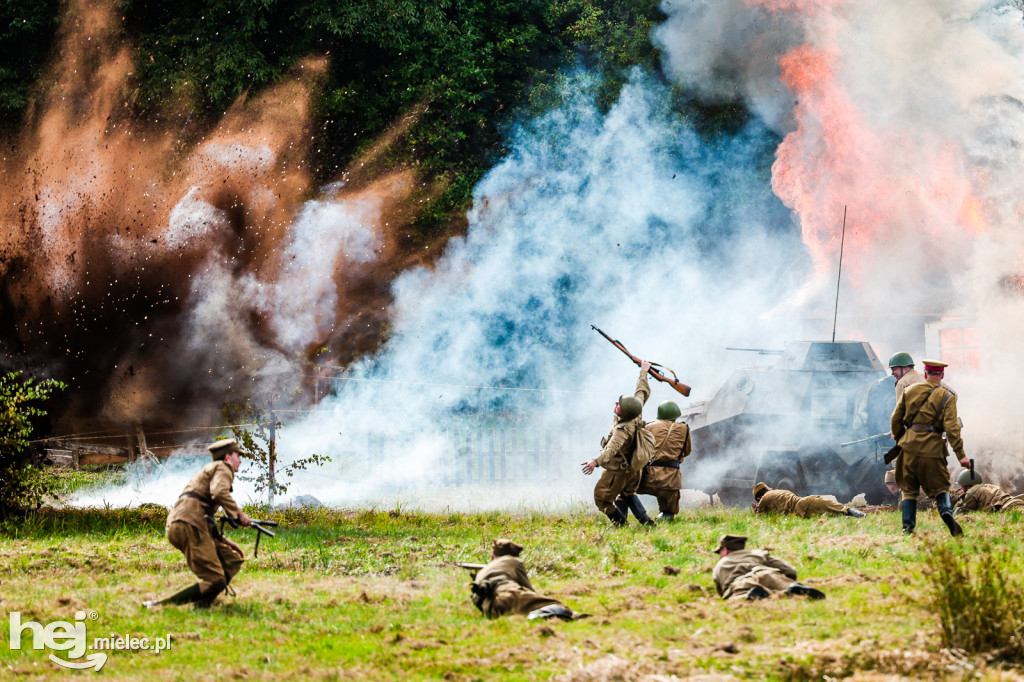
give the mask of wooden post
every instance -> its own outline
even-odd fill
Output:
[[[268,506],[272,508],[274,504],[274,500],[276,484],[275,472],[276,456],[276,415],[273,406],[270,411],[270,426],[268,450]]]
[[[144,432],[141,424],[136,424],[135,428],[137,445],[137,452],[136,459],[148,459],[148,449]]]

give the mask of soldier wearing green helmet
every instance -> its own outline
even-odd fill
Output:
[[[657,420],[647,425],[655,439],[655,453],[650,463],[644,468],[637,493],[651,495],[657,498],[660,513],[657,520],[672,521],[679,511],[679,502],[682,483],[680,464],[693,451],[689,427],[686,423],[677,421],[681,415],[680,407],[673,401],[665,401],[658,406]]]
[[[923,375],[914,369],[915,365],[913,358],[909,353],[901,351],[893,354],[890,359],[888,365],[891,371],[892,376],[897,380],[896,387],[896,396],[899,397],[907,387],[915,384],[924,383],[925,379]]]
[[[985,484],[980,474],[972,469],[966,469],[957,477],[957,484],[961,487],[962,495],[953,512],[957,515],[973,511],[995,511],[1024,510],[1024,500],[1010,495],[999,487],[992,484]]]
[[[625,492],[635,491],[641,474],[632,470],[630,463],[635,446],[637,429],[642,425],[641,409],[651,393],[647,378],[650,363],[645,361],[641,363],[640,375],[633,396],[621,395],[613,410],[615,417],[609,433],[601,440],[602,450],[597,457],[581,464],[583,473],[589,476],[598,467],[605,469],[594,488],[594,501],[599,510],[608,516],[615,526],[625,526],[627,521],[623,509],[616,505],[616,500],[624,509],[629,501],[621,495]],[[644,519],[637,515],[643,524]],[[654,523],[647,518],[647,523]]]

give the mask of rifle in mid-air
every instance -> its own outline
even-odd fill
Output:
[[[675,372],[671,369],[657,363],[652,362],[648,373],[657,380],[668,384],[678,392],[684,396],[688,397],[691,391],[691,387],[679,381]],[[591,324],[591,327],[633,361],[636,365],[640,366],[642,361],[637,357],[631,354],[620,341],[612,338],[602,330]],[[666,371],[672,375],[671,379],[660,370]]]
[[[237,519],[231,519],[226,516],[221,516],[216,519],[209,515],[204,515],[206,520],[211,529],[211,532],[215,539],[219,539],[224,538],[223,532],[225,523],[229,525],[233,528],[239,528],[241,524]],[[258,557],[258,551],[260,540],[263,535],[270,537],[275,537],[275,533],[268,528],[277,528],[279,524],[275,521],[250,519],[250,524],[257,532],[257,537],[253,557]],[[219,527],[216,525],[219,520]]]

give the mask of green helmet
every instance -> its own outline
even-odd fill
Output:
[[[672,401],[664,401],[658,406],[657,413],[657,419],[662,420],[673,420],[678,419],[681,415],[681,411],[678,405]]]
[[[915,364],[910,354],[902,351],[892,355],[889,361],[889,368],[898,367],[907,367],[905,366],[913,367]]]
[[[626,396],[624,395],[619,397],[619,415],[622,421],[630,421],[640,416],[642,411],[642,404],[639,399],[632,396]]]
[[[960,473],[957,479],[957,483],[962,486],[971,486],[983,483],[983,479],[976,471],[972,471],[968,469]]]

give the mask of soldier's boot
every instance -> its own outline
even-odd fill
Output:
[[[764,588],[758,585],[756,585],[748,591],[745,598],[750,601],[768,598],[770,595]]]
[[[616,509],[616,511],[607,513],[608,518],[612,521],[613,526],[618,527],[623,527],[627,525],[627,518],[620,510]]]
[[[848,507],[846,513],[846,515],[851,517],[862,518],[866,516],[865,513],[853,507]]]
[[[618,511],[624,518],[628,520],[629,514],[629,505],[626,499],[620,497],[614,501],[614,505]]]
[[[650,518],[642,502],[637,494],[633,494],[627,498],[629,507],[640,524],[646,526],[656,526],[655,521]]]
[[[668,522],[673,522],[675,515],[670,513],[662,512],[656,517],[655,521]]]
[[[908,535],[913,534],[916,524],[917,500],[905,499],[902,503],[902,518],[903,534]]]
[[[964,535],[961,527],[954,517],[950,495],[947,491],[936,496],[936,505],[941,518],[947,526],[950,532],[952,537],[960,537]]]
[[[527,620],[542,619],[546,619],[554,617],[560,618],[564,620],[574,620],[572,610],[561,604],[550,604],[532,611],[527,616]]]
[[[825,599],[825,594],[819,590],[816,589],[798,582],[793,582],[786,588],[786,594],[790,596],[806,596],[810,599],[818,600]]]
[[[201,589],[199,583],[196,583],[174,594],[163,599],[143,601],[142,605],[147,609],[151,609],[158,605],[169,604],[185,604],[197,601],[201,596]]]
[[[226,582],[216,582],[211,584],[211,586],[202,592],[196,602],[197,607],[202,608],[209,608],[215,600],[227,587]]]

